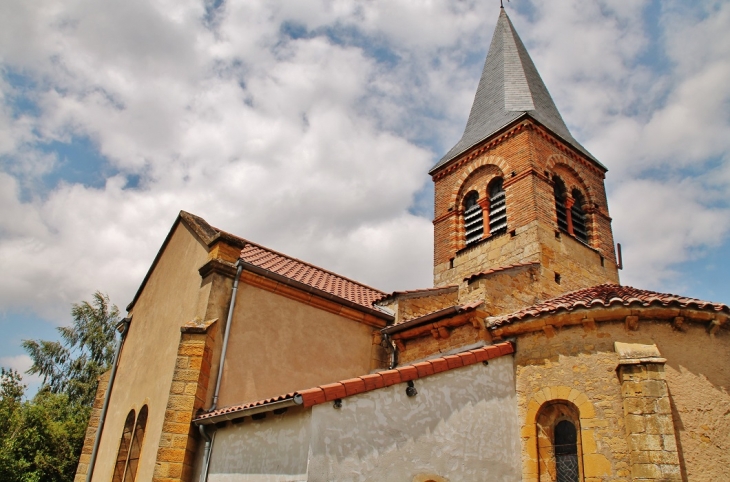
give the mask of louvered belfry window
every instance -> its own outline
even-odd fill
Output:
[[[575,425],[567,420],[562,420],[555,426],[554,437],[554,448],[557,482],[579,482],[578,452],[577,447],[577,434]]]
[[[465,238],[466,246],[482,239],[484,230],[483,227],[483,212],[481,207],[478,202],[479,194],[475,191],[471,191],[466,196],[464,200],[464,214]]]
[[[507,228],[506,194],[503,188],[503,182],[502,178],[496,178],[489,184],[488,191],[490,201],[489,208],[489,231],[490,235],[500,234],[506,232]]]
[[[567,192],[566,188],[563,182],[559,177],[554,177],[554,194],[557,218],[558,228],[563,231],[569,232],[568,221],[568,215],[566,206]]]
[[[572,221],[573,227],[573,233],[576,238],[585,243],[589,242],[588,241],[586,215],[583,209],[585,202],[585,200],[581,192],[576,189],[573,189],[572,196],[575,202],[571,208]]]

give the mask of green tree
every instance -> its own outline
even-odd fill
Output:
[[[0,438],[0,482],[69,482],[73,479],[90,411],[90,407],[71,402],[66,394],[55,394],[48,391],[40,391],[31,401],[22,401],[26,386],[22,385],[20,375],[13,370],[2,369],[0,373],[0,428],[3,434]]]
[[[115,344],[115,328],[119,320],[119,311],[103,293],[95,292],[91,303],[85,301],[72,305],[73,325],[58,328],[62,341],[24,340],[23,345],[34,363],[27,373],[42,375],[43,386],[32,400],[23,400],[26,389],[19,374],[13,370],[0,369],[0,482],[72,482],[75,473],[95,395],[98,377],[112,366]]]
[[[113,359],[115,344],[115,328],[119,320],[119,310],[115,305],[111,305],[108,296],[97,291],[94,295],[91,303],[84,301],[78,304],[73,304],[71,313],[74,321],[71,326],[58,328],[62,341],[32,340],[23,340],[23,346],[30,356],[33,364],[27,373],[41,375],[43,379],[42,391],[49,391],[55,394],[65,393],[69,399],[90,407],[94,399],[98,377],[110,368]]]

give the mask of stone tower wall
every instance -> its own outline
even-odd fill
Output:
[[[566,264],[563,274],[571,274],[573,289],[618,280],[610,221],[606,199],[603,170],[594,163],[580,156],[531,120],[524,121],[436,173],[433,177],[435,185],[434,256],[434,285],[461,284],[465,276],[517,263],[536,261],[556,265]],[[552,181],[553,175],[559,175],[570,189],[578,188],[586,198],[585,209],[588,215],[589,247],[578,242],[571,250],[572,259],[560,260],[566,254],[565,249],[548,249],[543,245],[546,233],[556,238],[572,236],[558,230]],[[488,216],[485,209],[485,234],[483,239],[467,247],[464,240],[463,211],[463,197],[472,190],[478,191],[483,205],[488,205],[486,189],[489,182],[497,176],[503,176],[507,202],[507,233],[491,236],[488,232]],[[579,260],[578,270],[570,265]],[[568,291],[560,288],[556,293]]]

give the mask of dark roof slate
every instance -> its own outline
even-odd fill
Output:
[[[474,146],[483,141],[523,116],[530,116],[600,166],[605,169],[570,133],[526,49],[505,11],[501,9],[465,130],[459,142],[431,169],[431,173]]]

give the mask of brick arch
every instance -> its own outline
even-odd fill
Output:
[[[574,188],[578,188],[585,196],[587,201],[592,205],[594,201],[593,194],[589,188],[588,190],[588,184],[575,165],[573,161],[566,157],[561,155],[551,155],[548,159],[546,170],[550,172],[559,174],[560,169],[568,172],[570,176],[576,179],[578,184],[572,183],[566,186],[569,192]],[[570,180],[563,177],[563,181],[567,184]]]
[[[482,156],[471,162],[468,168],[463,169],[461,173],[454,183],[454,188],[452,192],[449,204],[451,206],[456,206],[457,201],[463,193],[462,194],[462,189],[467,180],[477,171],[492,165],[497,168],[502,176],[503,178],[510,168],[504,158],[496,156]]]
[[[577,409],[580,432],[579,437],[583,466],[583,479],[586,480],[593,477],[601,477],[607,475],[611,472],[611,464],[605,456],[598,452],[594,428],[598,419],[594,406],[585,393],[574,388],[566,386],[548,386],[534,393],[527,406],[527,411],[523,425],[522,434],[523,472],[523,482],[539,482],[539,468],[538,433],[537,429],[538,417],[543,409],[552,404],[566,403]]]

